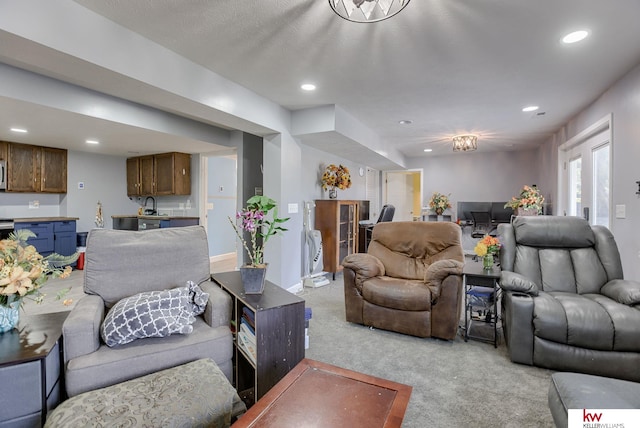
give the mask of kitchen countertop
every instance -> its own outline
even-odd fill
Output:
[[[29,218],[14,218],[14,223],[37,222],[43,222],[64,221],[76,221],[80,219],[76,217],[31,217]]]
[[[111,218],[130,218],[147,219],[151,220],[156,219],[164,220],[179,219],[200,219],[196,216],[187,216],[153,215],[139,215],[131,214],[129,215],[112,215]]]

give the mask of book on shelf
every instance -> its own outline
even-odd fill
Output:
[[[255,342],[250,339],[249,335],[247,335],[245,331],[241,328],[237,335],[238,339],[238,345],[245,353],[251,360],[256,365],[257,356],[257,352]]]
[[[244,333],[248,339],[252,341],[254,344],[256,343],[255,334],[250,328],[247,324],[241,323],[240,331]]]
[[[255,315],[247,306],[243,307],[243,311],[242,318],[245,318],[251,326],[255,328]]]
[[[255,335],[255,330],[253,326],[244,318],[242,318],[241,321],[241,328],[244,326],[254,337]]]

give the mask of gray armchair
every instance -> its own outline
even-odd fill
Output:
[[[206,232],[201,225],[136,232],[115,230],[95,229],[88,234],[84,283],[85,297],[79,300],[63,325],[66,388],[69,397],[203,358],[211,358],[230,380],[232,371],[232,335],[230,329],[231,297],[209,280],[210,270]],[[210,296],[204,314],[196,317],[192,333],[186,335],[176,334],[166,337],[154,337],[135,340],[130,343],[110,348],[100,338],[100,327],[107,311],[121,299],[141,292],[161,290],[184,286],[188,279],[198,284]]]
[[[503,326],[511,361],[558,370],[579,372],[631,380],[640,382],[640,282],[623,279],[622,267],[616,243],[610,231],[603,226],[591,226],[584,219],[573,217],[532,216],[515,218],[512,224],[499,224],[498,231],[503,246],[500,252]]]

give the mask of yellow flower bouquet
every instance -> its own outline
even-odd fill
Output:
[[[349,169],[345,166],[341,165],[337,166],[335,164],[331,164],[326,167],[321,179],[322,187],[323,190],[332,189],[339,188],[337,189],[344,190],[351,187],[351,179]]]
[[[493,265],[494,261],[494,256],[499,252],[501,245],[498,238],[489,235],[485,235],[476,245],[474,249],[474,253],[478,256],[482,258],[483,264],[484,269],[491,269]]]

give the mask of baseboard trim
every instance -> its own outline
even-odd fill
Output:
[[[287,289],[290,293],[295,294],[299,293],[303,291],[303,286],[302,282],[298,282]]]
[[[237,257],[235,252],[231,252],[231,253],[222,254],[220,255],[210,256],[210,263],[219,262],[228,259]]]

